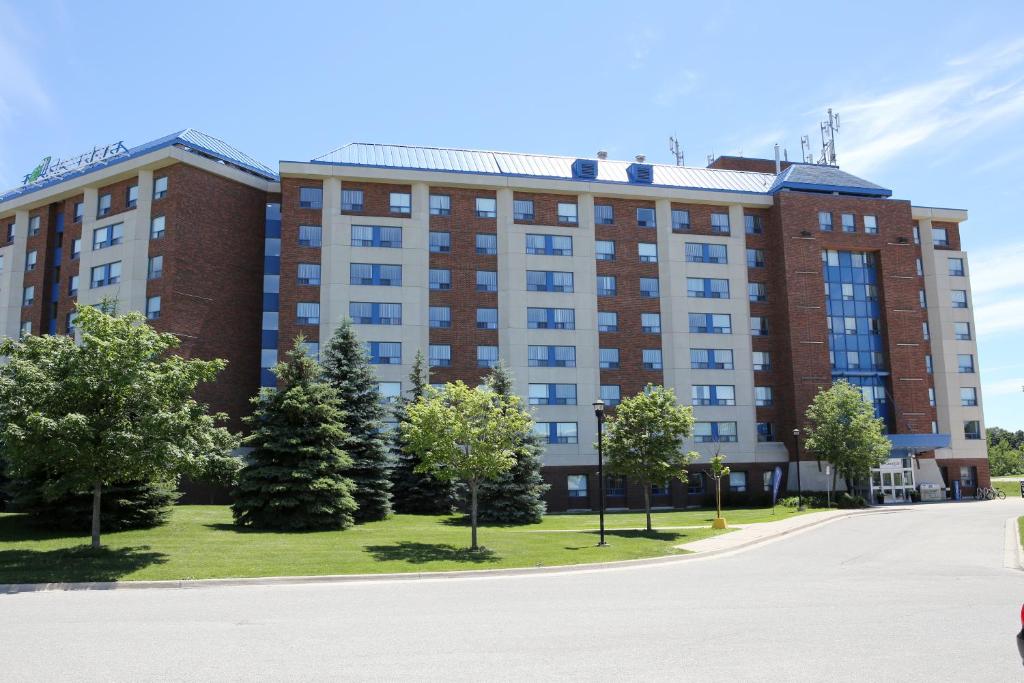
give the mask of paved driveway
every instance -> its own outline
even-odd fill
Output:
[[[1013,642],[1024,592],[1024,572],[1004,568],[1004,524],[1007,517],[1024,514],[1024,500],[1013,500],[924,506],[842,519],[731,555],[652,566],[557,575],[340,584],[0,595],[0,677],[6,681],[167,679],[196,680],[423,679],[474,680],[600,679],[711,680],[1021,680],[1023,669]]]

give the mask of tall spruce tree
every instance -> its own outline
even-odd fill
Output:
[[[341,322],[321,356],[325,379],[335,388],[341,402],[348,439],[346,447],[353,464],[347,474],[355,484],[354,496],[358,506],[355,516],[357,522],[382,520],[391,514],[391,501],[390,460],[383,422],[386,416],[386,409],[382,404],[376,375],[371,366],[363,345],[358,341],[350,320],[346,318]]]
[[[456,509],[462,497],[462,484],[457,481],[442,481],[428,473],[415,472],[415,468],[420,465],[420,457],[409,448],[408,440],[400,428],[395,431],[392,444],[394,460],[392,472],[392,492],[395,511],[404,514],[450,514]],[[408,396],[400,399],[394,410],[394,415],[400,426],[408,421],[408,406],[424,395],[429,384],[429,371],[422,351],[417,351],[409,378],[411,386]]]
[[[546,509],[543,497],[550,487],[544,483],[541,471],[542,440],[530,429],[525,429],[520,434],[517,445],[514,449],[515,465],[508,471],[491,480],[482,482],[479,490],[480,516],[481,522],[511,524],[527,524],[540,522]],[[486,383],[493,392],[505,397],[513,395],[514,383],[512,373],[502,360],[486,378]]]
[[[246,442],[255,448],[249,456],[249,464],[240,471],[233,511],[236,525],[265,529],[298,530],[344,529],[352,525],[356,504],[353,495],[354,483],[346,476],[352,462],[343,448],[347,440],[340,403],[335,388],[323,380],[320,365],[307,355],[299,338],[286,363],[279,364],[274,371],[278,378],[278,389],[264,389],[253,401],[255,412],[246,419],[254,430]]]

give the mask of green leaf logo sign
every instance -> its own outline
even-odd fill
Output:
[[[29,184],[38,180],[49,168],[51,157],[47,155],[32,172],[25,176],[24,184]]]

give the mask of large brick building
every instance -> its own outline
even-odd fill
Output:
[[[181,335],[185,354],[229,359],[230,369],[204,399],[238,420],[259,385],[273,385],[272,366],[300,333],[315,352],[345,316],[353,318],[376,366],[385,397],[403,392],[416,351],[427,354],[435,383],[460,379],[475,385],[499,357],[509,365],[548,445],[544,460],[551,510],[596,507],[595,398],[613,404],[650,383],[667,385],[695,409],[696,433],[688,444],[706,459],[719,449],[731,463],[730,493],[740,499],[763,496],[776,466],[793,489],[797,465],[792,434],[815,392],[841,377],[859,386],[887,423],[894,456],[872,479],[890,500],[903,500],[917,483],[959,484],[968,491],[989,480],[966,255],[960,250],[959,228],[966,211],[918,207],[835,167],[722,157],[705,169],[587,158],[354,144],[311,162],[281,161],[277,173],[201,132],[184,131],[72,173],[28,184],[0,197],[0,334],[69,332],[71,303],[115,296],[126,308],[148,311],[156,326]],[[693,476],[688,487],[674,482],[655,490],[655,504],[680,507],[706,497],[702,476]],[[609,506],[636,507],[643,497],[633,483],[612,478],[608,486]],[[826,487],[824,470],[813,459],[800,465],[804,489]]]

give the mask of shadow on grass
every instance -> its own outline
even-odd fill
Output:
[[[608,543],[613,544],[616,537],[624,539],[645,539],[654,541],[678,544],[684,542],[688,535],[684,532],[675,532],[654,530],[650,532],[643,530],[609,530],[604,533]],[[599,530],[581,532],[592,538],[593,542],[588,544],[572,546],[563,546],[567,550],[584,550],[596,547],[599,536]]]
[[[540,524],[540,521],[536,522],[514,523],[491,522],[480,520],[478,524],[478,528],[512,528],[525,527]],[[471,527],[470,515],[456,515],[442,519],[441,524],[458,527],[467,528]]]
[[[443,562],[457,562],[478,564],[494,562],[501,558],[492,551],[485,548],[474,551],[465,547],[458,547],[448,544],[401,541],[390,545],[376,545],[366,546],[366,550],[377,561],[398,561],[419,564],[438,561]]]
[[[163,553],[151,551],[149,546],[92,549],[88,544],[75,547],[44,551],[17,549],[0,551],[0,584],[82,582],[107,582],[116,581],[133,572],[151,565],[164,563],[168,560]]]

